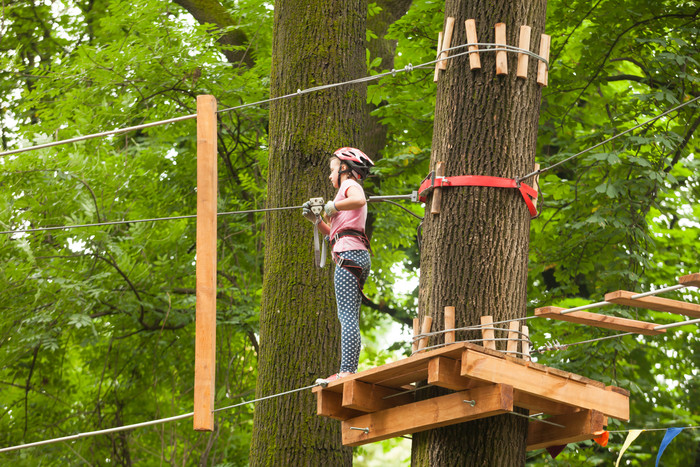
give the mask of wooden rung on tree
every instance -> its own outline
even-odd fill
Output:
[[[416,339],[416,335],[417,337],[420,332],[420,323],[419,318],[413,318],[413,332],[412,351],[415,352],[418,348],[418,342]]]
[[[431,329],[432,321],[432,317],[428,316],[424,316],[422,325],[421,330],[421,334],[425,335],[429,333]],[[427,346],[428,340],[428,336],[424,336],[426,337],[421,338],[418,345],[418,350],[421,350]]]
[[[539,177],[539,173],[533,176],[533,186],[532,184],[533,189],[537,192],[538,196],[532,200],[533,205],[537,210],[537,205],[540,195]],[[535,172],[539,171],[540,167],[540,164],[536,163],[534,166],[534,170]]]
[[[700,305],[696,304],[654,296],[647,296],[636,299],[632,299],[631,297],[638,294],[629,291],[619,290],[605,295],[605,301],[616,304],[634,307],[683,315],[694,318],[700,318]]]
[[[442,189],[441,187],[435,187],[433,190],[431,209],[431,214],[439,214],[441,209]],[[436,177],[444,177],[444,173],[445,171],[444,166],[444,162],[441,161],[436,163],[435,174]]]
[[[442,45],[444,32],[440,31],[438,35],[437,50],[437,54],[435,55],[439,58],[438,59],[441,57],[442,49]],[[438,81],[440,67],[439,66],[439,62],[436,62],[435,66],[434,77],[434,82]]]
[[[496,54],[496,75],[504,75],[508,73],[507,56],[507,52],[503,51],[497,51]],[[506,23],[497,23],[495,26],[495,39],[494,43],[500,45],[507,45],[506,36]]]
[[[449,51],[447,51],[451,46],[451,40],[452,38],[455,20],[454,17],[448,17],[446,20],[445,31],[443,39],[443,43],[441,49],[441,59],[444,59],[439,62],[439,68],[446,71],[448,60],[445,59],[449,56]]]
[[[575,323],[613,330],[630,332],[647,335],[657,335],[666,332],[666,329],[658,330],[653,329],[658,325],[652,323],[582,311],[573,312],[565,314],[560,313],[566,309],[564,308],[550,306],[546,307],[538,308],[535,311],[535,316]]]
[[[482,316],[480,319],[481,325],[482,337],[483,341],[482,343],[483,347],[492,350],[496,350],[495,333],[493,327],[493,316]]]
[[[510,354],[517,355],[518,348],[518,344],[520,337],[519,332],[519,328],[520,324],[519,321],[511,321],[509,325],[508,339],[507,344],[506,353]]]
[[[545,33],[541,35],[539,55],[545,60],[549,61],[550,49],[551,37]],[[548,67],[543,61],[539,60],[538,62],[537,83],[542,86],[548,86]]]
[[[526,25],[520,27],[519,43],[518,48],[525,50],[530,50],[531,27]],[[527,79],[528,68],[529,60],[529,55],[523,53],[519,53],[518,56],[517,73],[517,77],[520,78]]]
[[[455,330],[447,331],[455,328],[455,307],[451,306],[447,306],[444,308],[444,312],[445,330],[446,330],[444,340],[445,344],[455,343]]]
[[[476,28],[474,19],[467,19],[465,22],[466,34],[468,43],[478,43]],[[479,52],[469,54],[470,69],[472,70],[481,68]],[[478,50],[478,46],[474,45],[469,46],[468,50],[473,52]]]

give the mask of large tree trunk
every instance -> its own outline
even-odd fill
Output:
[[[327,376],[338,370],[340,358],[340,327],[337,319],[332,280],[333,266],[320,270],[313,266],[312,227],[298,212],[281,211],[270,213],[266,216],[264,281],[260,320],[260,346],[257,397],[266,396],[311,384],[316,378]],[[270,107],[268,201],[270,207],[298,205],[312,197],[322,195],[327,200],[334,194],[328,178],[329,156],[334,149],[344,146],[362,146],[365,123],[366,86],[341,87],[272,103]],[[365,30],[367,3],[363,0],[282,0],[275,3],[271,96],[277,96],[313,86],[338,82],[365,76]],[[353,452],[341,444],[339,422],[316,416],[315,398],[309,390],[257,403],[255,409],[253,439],[251,449],[251,465],[351,465]]]
[[[481,315],[493,315],[495,321],[525,316],[530,215],[518,190],[478,187],[444,188],[440,215],[431,215],[427,207],[422,250],[419,307],[422,315],[427,314],[442,328],[444,305],[456,306],[457,327],[477,325]],[[482,71],[470,71],[468,56],[452,60],[438,82],[433,142],[432,167],[438,161],[445,161],[445,175],[485,175],[512,178],[531,172],[534,164],[540,97],[540,90],[536,82],[536,62],[530,58],[528,80],[517,79],[515,74],[517,55],[508,54],[509,73],[505,76],[496,76],[494,53],[481,53]],[[413,439],[412,461],[414,465],[511,466],[525,465],[527,420],[510,415],[503,415],[416,434]],[[508,44],[517,45],[520,25],[532,26],[532,49],[538,51],[540,34],[544,32],[546,0],[516,0],[497,2],[482,0],[447,0],[444,15],[456,18],[452,45],[466,43],[465,19],[475,18],[479,42],[494,42],[494,24],[501,22],[506,23]],[[463,333],[457,340],[480,338],[476,333]],[[431,341],[430,346],[443,341],[439,338]]]

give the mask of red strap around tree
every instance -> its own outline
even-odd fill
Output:
[[[530,213],[533,218],[537,216],[537,211],[532,200],[537,198],[538,194],[533,188],[523,183],[518,183],[515,179],[511,179],[489,176],[477,176],[471,175],[447,177],[435,177],[432,172],[422,183],[418,191],[419,199],[422,203],[426,201],[426,197],[432,189],[439,187],[462,186],[477,186],[507,188],[518,188],[527,206]]]

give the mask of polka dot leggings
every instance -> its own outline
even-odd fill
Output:
[[[341,326],[341,361],[340,372],[357,372],[361,343],[359,323],[359,315],[362,297],[358,287],[357,278],[345,268],[336,266],[334,279],[338,316]],[[353,260],[363,268],[363,276],[365,280],[369,274],[371,262],[369,252],[365,250],[352,250],[336,253],[341,258]]]

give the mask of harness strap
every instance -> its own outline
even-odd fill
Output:
[[[316,223],[313,228],[314,246],[314,261],[316,266],[320,268],[325,268],[326,252],[326,245],[325,241],[321,239],[318,228],[318,224]]]
[[[365,233],[362,231],[351,229],[347,229],[338,232],[332,237],[330,239],[331,249],[335,245],[340,238],[348,236],[353,236],[358,237],[365,247],[371,252],[370,242]]]

